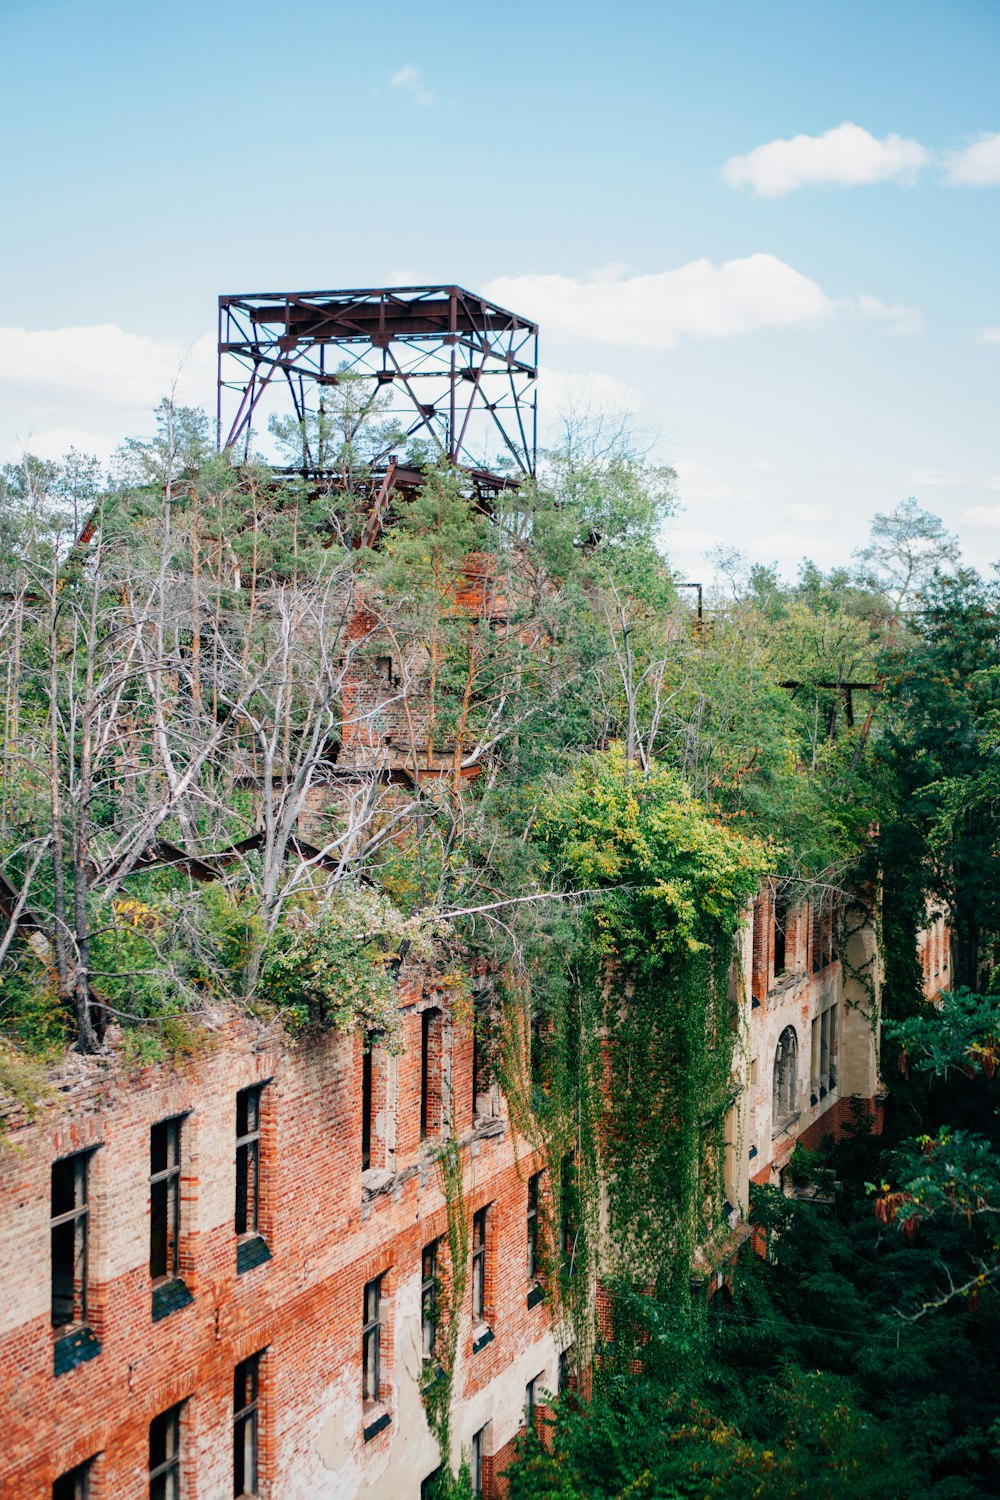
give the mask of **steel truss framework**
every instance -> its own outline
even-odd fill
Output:
[[[217,431],[219,448],[231,448],[241,459],[251,453],[253,432],[271,412],[294,416],[304,432],[304,473],[323,475],[322,456],[309,448],[310,420],[320,411],[325,389],[340,384],[345,376],[362,377],[384,401],[379,403],[379,420],[394,419],[410,439],[423,439],[430,451],[473,473],[484,489],[513,486],[535,472],[537,435],[537,325],[455,285],[410,288],[224,295],[219,298]]]

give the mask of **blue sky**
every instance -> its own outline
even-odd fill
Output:
[[[704,550],[722,542],[791,571],[805,552],[829,566],[863,543],[871,515],[913,494],[961,534],[969,559],[984,567],[1000,555],[1000,454],[998,450],[1000,155],[1000,7],[991,0],[893,4],[593,3],[558,0],[367,5],[305,0],[293,7],[215,0],[155,7],[106,1],[0,0],[4,225],[0,241],[0,457],[86,445],[105,453],[124,435],[149,429],[149,408],[186,351],[183,394],[210,403],[215,299],[219,292],[451,280],[492,293],[542,323],[543,398],[552,428],[566,393],[633,409],[657,456],[677,466],[684,509],[667,530],[667,547],[683,569],[705,575]]]

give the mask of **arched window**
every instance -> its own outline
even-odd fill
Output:
[[[780,1035],[775,1055],[773,1079],[772,1121],[775,1128],[783,1124],[795,1111],[796,1089],[797,1037],[793,1028],[787,1027]]]

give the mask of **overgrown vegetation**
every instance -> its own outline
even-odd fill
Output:
[[[365,526],[374,468],[400,438],[344,379],[308,444],[327,458],[336,482],[286,481],[212,453],[202,416],[163,405],[155,441],[125,445],[109,476],[83,458],[7,466],[0,479],[4,665],[0,853],[6,921],[0,945],[0,1088],[25,1105],[41,1095],[44,1068],[70,1046],[94,1052],[118,1026],[127,1055],[143,1061],[197,1043],[205,1022],[232,1011],[295,1031],[359,1028],[393,1046],[397,972],[417,961],[468,1004],[467,975],[489,976],[474,1021],[522,1131],[548,1162],[547,1222],[541,1252],[547,1296],[575,1324],[580,1359],[596,1349],[592,1291],[598,1255],[614,1303],[615,1341],[601,1348],[588,1406],[561,1405],[552,1457],[530,1444],[513,1479],[514,1495],[900,1494],[985,1495],[996,1476],[986,1413],[943,1395],[947,1360],[990,1381],[996,1164],[992,971],[997,962],[998,648],[996,585],[955,567],[954,542],[913,501],[879,518],[854,571],[803,567],[797,584],[726,559],[733,590],[696,621],[656,544],[674,479],[627,446],[572,437],[537,482],[482,504],[459,472],[428,464],[422,489],[393,505],[380,535]],[[845,1189],[830,1209],[759,1198],[755,1213],[782,1249],[776,1261],[741,1265],[730,1315],[706,1319],[688,1291],[692,1248],[721,1231],[723,1130],[733,1096],[733,937],[763,876],[799,897],[815,886],[879,888],[887,981],[887,1066],[906,1056],[885,1141],[860,1136],[829,1159]],[[978,998],[923,1013],[915,934],[930,911],[945,911],[957,936],[957,975]],[[453,1268],[467,1260],[460,1176],[447,1146],[443,1159]],[[446,1448],[454,1320],[447,1320],[442,1379],[426,1404]],[[304,437],[291,426],[276,434],[294,460]]]

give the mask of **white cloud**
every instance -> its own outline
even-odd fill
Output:
[[[429,107],[437,102],[436,92],[424,82],[420,70],[411,64],[398,69],[389,79],[389,88],[404,90],[414,102],[423,107]]]
[[[879,299],[862,293],[857,300],[858,309],[862,315],[884,324],[883,331],[887,336],[907,336],[919,333],[923,326],[922,314],[919,308],[898,304],[886,304]]]
[[[1000,185],[1000,133],[983,133],[977,139],[961,149],[944,153],[945,181],[954,185],[975,186]]]
[[[1000,505],[988,506],[979,505],[966,508],[962,513],[962,518],[968,525],[984,529],[1000,529]]]
[[[918,469],[912,471],[907,482],[911,485],[924,488],[931,487],[953,488],[975,486],[980,483],[980,475],[975,470],[951,469]]]
[[[821,524],[834,520],[834,512],[830,506],[822,503],[814,504],[806,503],[802,504],[792,504],[787,507],[787,514],[789,519],[804,525]]]
[[[735,494],[733,487],[710,467],[694,460],[679,459],[674,464],[678,477],[678,491],[682,503],[687,506],[731,500]]]
[[[11,327],[0,328],[0,383],[19,389],[35,387],[50,391],[77,392],[106,401],[133,407],[155,403],[177,381],[179,390],[198,389],[202,401],[210,394],[214,377],[214,341],[207,335],[188,347],[174,341],[161,341],[129,333],[114,324],[35,331]]]
[[[805,186],[830,184],[848,186],[888,181],[911,182],[930,159],[930,154],[918,141],[892,133],[880,139],[849,121],[816,136],[801,134],[789,139],[777,139],[757,147],[745,155],[732,157],[723,165],[723,178],[733,187],[752,187],[760,197],[778,197]]]
[[[994,344],[1000,344],[1000,326],[984,326],[977,331],[976,338],[979,342]]]
[[[208,334],[186,347],[179,342],[131,334],[114,324],[47,330],[0,327],[0,458],[14,459],[27,448],[44,456],[57,457],[71,446],[106,457],[127,436],[152,430],[151,409],[173,389],[179,402],[209,407],[215,398],[215,343]]]
[[[759,253],[718,265],[702,258],[670,271],[647,275],[600,274],[596,277],[576,278],[559,275],[522,275],[497,278],[485,288],[486,296],[542,323],[547,338],[584,340],[610,345],[660,350],[674,347],[682,337],[719,338],[747,333],[758,329],[816,323],[832,316],[838,306],[816,283],[771,254]]]

